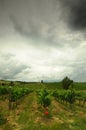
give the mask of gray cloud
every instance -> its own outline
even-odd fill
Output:
[[[68,10],[69,12],[68,20],[69,24],[69,25],[72,29],[77,30],[79,30],[84,31],[86,28],[86,5],[85,7],[86,3],[86,0],[75,0],[77,1],[73,0],[60,0],[61,3],[63,7],[65,7],[67,9],[66,12],[66,14]]]
[[[0,58],[1,56],[0,61],[1,63],[0,68],[1,72],[0,77],[5,79],[26,80],[39,80],[43,79],[46,80],[55,80],[60,79],[67,75],[76,80],[85,80],[85,72],[86,72],[85,68],[86,62],[85,63],[86,57],[86,51],[85,53],[86,47],[86,27],[85,23],[86,23],[85,17],[86,15],[85,0],[75,0],[20,0],[0,0]]]
[[[82,82],[86,81],[86,66],[85,68],[86,64],[86,61],[85,63],[80,65],[74,66],[74,70],[72,76],[72,78],[76,81],[82,81]]]
[[[18,33],[23,36],[27,38],[31,38],[35,40],[37,45],[38,43],[42,45],[41,42],[43,40],[46,45],[50,45],[52,46],[53,44],[58,47],[67,45],[66,44],[72,45],[74,44],[78,45],[74,42],[80,41],[81,39],[85,39],[85,32],[81,33],[82,32],[75,32],[70,28],[72,27],[68,26],[69,24],[72,25],[72,23],[70,22],[74,19],[72,17],[75,15],[71,16],[73,13],[71,15],[71,10],[75,5],[79,6],[77,4],[79,0],[75,1],[77,2],[70,0],[71,1],[65,0],[44,0],[45,1],[39,0],[24,0],[26,1],[21,0],[21,1],[19,0],[15,2],[12,0],[7,0],[9,1],[4,1],[4,8],[6,8],[2,11],[6,13],[5,15],[7,23],[8,24],[10,23],[9,27],[8,25],[7,25],[9,29],[8,30],[6,26],[3,26],[4,29],[5,27],[5,32],[7,31],[11,33],[12,33],[12,29],[10,29],[13,25],[13,27],[16,32],[14,33]],[[5,18],[3,19],[5,22]],[[69,21],[70,19],[71,21]],[[64,41],[64,45],[63,43]],[[64,6],[61,6],[62,5]],[[8,16],[8,19],[7,17]],[[72,44],[71,43],[72,41]]]
[[[28,38],[34,39],[36,41],[36,45],[38,44],[44,45],[40,43],[42,42],[40,41],[44,41],[45,45],[54,46],[52,45],[59,47],[63,47],[67,45],[75,47],[83,40],[85,40],[85,32],[83,31],[84,32],[77,31],[76,27],[75,26],[76,31],[72,30],[73,29],[72,24],[72,18],[69,17],[73,17],[71,13],[71,9],[74,4],[76,4],[74,1],[69,2],[66,0],[65,1],[65,3],[67,2],[68,4],[64,4],[64,9],[63,6],[62,8],[59,0],[57,2],[52,0],[50,1],[44,1],[43,3],[40,1],[36,1],[38,3],[34,3],[36,2],[34,1],[30,1],[31,6],[32,4],[32,9],[30,8],[28,4],[27,5],[25,10],[23,10],[24,16],[18,14],[13,12],[14,13],[9,16],[14,28],[16,32],[25,37]],[[21,7],[18,12],[19,14],[20,10],[22,13],[22,11]],[[27,15],[27,11],[29,9],[28,13]],[[72,6],[70,3],[72,2]],[[70,26],[67,25],[71,24],[70,25]],[[45,5],[46,3],[46,7]],[[45,12],[46,10],[46,14]],[[69,8],[68,6],[69,5]]]
[[[0,63],[1,63],[0,66],[0,79],[13,80],[15,80],[17,75],[19,75],[19,74],[24,72],[22,71],[28,70],[26,69],[30,70],[30,66],[28,66],[23,64],[21,65],[16,59],[15,61],[15,56],[11,54],[1,54]]]

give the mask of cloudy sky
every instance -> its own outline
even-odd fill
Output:
[[[65,76],[68,76],[75,81],[86,81],[86,0],[0,0],[0,79],[12,80],[31,81],[39,81],[42,79],[45,81],[58,81],[62,80]]]

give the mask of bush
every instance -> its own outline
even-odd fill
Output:
[[[45,89],[47,88],[45,88],[41,89],[38,93],[37,91],[38,97],[38,103],[42,105],[44,108],[49,106],[51,103],[50,93]]]
[[[65,90],[69,89],[70,86],[73,87],[73,80],[71,80],[67,77],[65,77],[62,81],[62,85],[63,89],[67,89]]]

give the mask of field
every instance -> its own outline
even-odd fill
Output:
[[[1,93],[0,96],[0,130],[86,130],[86,103],[85,101],[83,105],[83,99],[79,99],[79,101],[77,97],[76,101],[72,104],[71,104],[68,102],[59,101],[58,98],[55,97],[53,93],[57,91],[58,93],[58,91],[63,92],[61,83],[30,83],[14,82],[14,89],[12,94],[14,94],[15,96],[16,90],[15,92],[16,89],[21,92],[17,93],[19,94],[15,99],[13,95],[11,98],[11,108],[9,107],[10,103],[9,96],[10,98],[9,82],[6,82],[2,87],[4,87],[8,88],[9,91],[4,90],[4,94]],[[47,111],[49,112],[47,116],[47,114],[45,114],[45,109],[42,105],[38,103],[38,100],[37,91],[39,91],[45,87],[47,91],[51,94],[51,104],[48,106]],[[74,83],[74,87],[76,92],[86,92],[86,83]],[[3,81],[4,83],[5,83],[5,81]],[[27,88],[27,92],[26,90]]]

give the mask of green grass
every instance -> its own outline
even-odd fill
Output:
[[[34,90],[39,89],[40,89],[44,86],[48,89],[53,90],[58,89],[62,89],[62,83],[60,82],[53,82],[51,83],[31,83],[23,85],[26,86]],[[74,82],[74,88],[77,90],[86,90],[86,83],[78,83]]]
[[[43,83],[44,86],[47,86],[45,87],[52,90],[55,89],[53,90],[58,89],[62,89],[62,85],[61,82],[55,82],[51,83]]]
[[[86,90],[86,83],[74,83],[74,88],[77,90]]]

